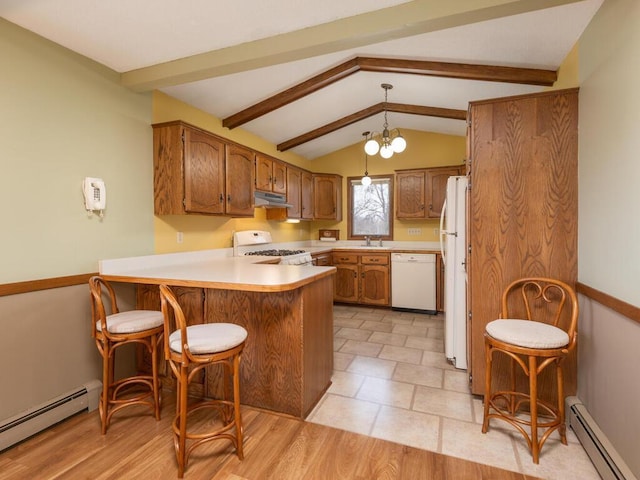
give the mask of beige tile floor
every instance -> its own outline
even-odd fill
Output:
[[[539,466],[533,463],[524,438],[508,424],[494,420],[487,434],[481,434],[482,412],[482,399],[470,394],[466,371],[456,370],[444,357],[443,315],[436,316],[379,309],[335,305],[334,310],[334,372],[331,387],[308,417],[307,421],[338,428],[551,480],[581,479],[587,480],[600,478],[573,432],[568,430],[568,447],[561,444],[557,432],[551,435],[542,450]]]

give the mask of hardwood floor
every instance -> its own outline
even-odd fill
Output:
[[[438,480],[457,479],[532,480],[533,477],[353,433],[251,408],[243,408],[245,436],[245,460],[239,461],[229,442],[221,441],[202,446],[193,452],[185,473],[184,479],[231,480],[247,480],[354,479],[361,480],[384,479]],[[111,479],[177,479],[177,470],[170,428],[175,406],[169,393],[165,398],[161,421],[157,422],[147,412],[133,408],[117,413],[106,435],[100,435],[100,424],[97,411],[79,414],[0,454],[0,480],[81,479],[102,480]]]

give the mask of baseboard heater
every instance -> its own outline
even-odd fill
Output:
[[[33,435],[85,409],[89,411],[95,410],[98,406],[102,383],[97,380],[92,380],[69,392],[3,421],[0,425],[0,452]]]
[[[574,396],[566,397],[567,422],[573,430],[583,446],[583,447],[603,480],[638,480],[618,454],[613,446],[598,426],[595,421],[586,408],[578,398]]]

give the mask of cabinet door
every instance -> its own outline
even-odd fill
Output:
[[[286,171],[287,178],[286,183],[286,194],[287,202],[293,206],[287,209],[287,214],[288,218],[301,218],[301,177],[302,171],[296,168],[288,167],[287,166]]]
[[[224,144],[216,138],[199,131],[184,128],[184,208],[185,212],[219,214],[224,212]]]
[[[448,177],[453,176],[460,175],[461,167],[448,167],[446,168],[428,169],[426,173],[426,191],[428,192],[427,207],[427,218],[440,218],[446,194],[446,188]]]
[[[390,301],[389,274],[389,267],[385,265],[362,265],[360,268],[360,303],[378,305],[389,305]]]
[[[226,213],[231,215],[240,216],[253,216],[254,212],[254,154],[251,150],[235,145],[226,145]]]
[[[256,153],[255,168],[255,189],[263,191],[271,191],[273,162],[270,158]]]
[[[337,269],[335,277],[334,290],[334,301],[350,303],[357,303],[359,298],[359,288],[358,265],[354,264],[340,264],[335,265]]]
[[[313,175],[309,172],[303,171],[301,177],[301,218],[309,220],[314,219],[314,210],[313,179]]]
[[[313,175],[314,185],[314,219],[341,220],[341,177],[334,175]]]
[[[287,168],[285,163],[275,160],[274,159],[272,169],[272,191],[276,193],[287,194]]]
[[[425,183],[426,173],[424,169],[420,171],[401,172],[396,174],[396,217],[402,219],[418,219],[425,218],[426,214],[425,209],[425,191],[426,181]]]

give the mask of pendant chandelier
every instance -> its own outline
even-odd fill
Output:
[[[406,147],[406,142],[400,133],[399,129],[395,128],[390,130],[388,126],[387,115],[387,99],[388,91],[394,87],[390,84],[384,83],[380,85],[385,90],[384,115],[384,121],[382,133],[371,133],[366,142],[364,148],[367,155],[374,155],[380,152],[380,157],[387,159],[393,156],[394,153],[400,153],[404,151]]]
[[[370,186],[372,181],[368,174],[368,155],[366,151],[366,146],[365,149],[365,170],[364,175],[361,180],[361,182],[362,186],[366,187]],[[367,131],[362,134],[365,138],[365,142],[366,142],[370,132]]]

